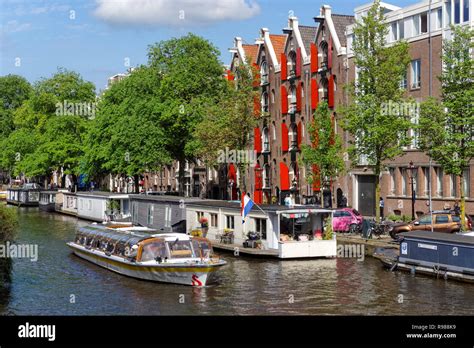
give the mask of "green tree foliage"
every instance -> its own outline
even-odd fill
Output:
[[[18,218],[17,214],[16,209],[9,209],[6,205],[0,204],[0,243],[4,243],[6,241],[13,241],[15,236],[15,232],[18,226]]]
[[[94,178],[106,173],[121,174],[135,177],[136,185],[138,191],[138,175],[146,171],[159,169],[162,165],[172,162],[165,147],[168,140],[160,122],[163,111],[163,107],[159,93],[160,79],[153,68],[143,66],[136,69],[127,77],[121,81],[115,83],[102,95],[95,119],[91,122],[85,143],[84,171]]]
[[[237,67],[235,73],[237,77],[235,81],[228,82],[225,89],[222,91],[217,103],[207,105],[202,121],[197,125],[194,135],[195,154],[209,164],[218,165],[226,164],[218,161],[219,157],[227,148],[231,150],[248,150],[251,146],[252,138],[248,135],[252,134],[253,129],[257,124],[257,119],[254,113],[254,98],[258,97],[258,93],[253,86],[254,78],[256,74],[255,68],[248,62]],[[250,163],[244,163],[240,161],[237,164],[240,173],[245,173],[246,167]],[[245,181],[245,175],[239,175],[239,186],[246,192]]]
[[[316,181],[321,183],[320,199],[323,203],[323,189],[330,188],[331,182],[335,181],[339,175],[343,173],[345,169],[343,154],[342,141],[339,135],[334,133],[333,123],[327,102],[323,101],[318,106],[315,112],[313,120],[309,128],[309,132],[312,145],[303,144],[301,147],[301,161],[305,166],[311,168],[307,172],[311,173],[307,177],[310,183]],[[317,166],[318,171],[312,171],[313,166]]]
[[[461,184],[460,188],[462,223],[465,224],[465,190],[463,177],[465,168],[468,168],[474,153],[474,144],[473,140],[474,132],[474,79],[474,62],[472,54],[474,47],[474,31],[468,27],[455,26],[451,28],[452,35],[451,39],[444,39],[442,59],[445,66],[440,77],[442,88],[441,102],[431,98],[422,103],[419,128],[420,132],[420,145],[435,161],[441,165],[446,173],[458,176]]]
[[[76,72],[60,69],[51,78],[38,81],[34,86],[30,98],[26,100],[15,110],[13,119],[14,129],[4,141],[5,150],[1,157],[2,166],[9,169],[16,175],[23,173],[27,176],[47,176],[54,170],[64,169],[66,174],[78,174],[80,160],[83,154],[82,141],[88,121],[91,116],[91,110],[83,106],[85,105],[92,106],[95,101],[95,88],[92,83],[84,81]]]
[[[164,132],[166,147],[171,157],[179,161],[179,193],[184,195],[184,169],[186,159],[191,159],[195,157],[193,141],[194,133],[196,127],[202,119],[206,111],[205,105],[213,104],[225,86],[222,66],[218,58],[219,52],[216,47],[206,40],[196,35],[190,34],[182,37],[160,42],[150,46],[148,54],[149,64],[156,72],[157,76],[160,80],[159,95],[162,103],[161,108],[160,124]]]
[[[387,24],[383,22],[384,18],[383,10],[380,6],[380,2],[376,0],[366,15],[355,24],[353,48],[355,64],[357,68],[357,79],[355,85],[349,87],[351,104],[340,109],[344,121],[343,126],[353,137],[348,151],[354,163],[359,163],[361,158],[365,158],[372,167],[376,178],[376,203],[380,199],[380,176],[385,161],[390,160],[404,153],[402,148],[409,143],[408,131],[411,126],[410,118],[396,113],[387,112],[386,105],[390,102],[396,104],[402,101],[404,92],[400,87],[400,82],[406,73],[410,58],[408,54],[408,43],[401,41],[387,47],[385,38],[388,32]],[[376,208],[376,216],[379,221],[379,210]]]

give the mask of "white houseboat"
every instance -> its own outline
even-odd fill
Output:
[[[78,212],[77,207],[77,198],[76,193],[64,190],[59,190],[56,196],[56,211],[68,215],[77,216]]]
[[[212,254],[212,247],[209,241],[204,238],[193,237],[180,233],[169,233],[153,234],[154,230],[144,227],[133,227],[128,224],[96,224],[81,228],[77,231],[74,241],[67,243],[76,255],[100,266],[123,275],[146,280],[195,286],[205,286],[216,281],[216,271],[227,263],[223,260],[219,259]]]
[[[7,195],[6,200],[8,204],[11,204],[21,206],[37,207],[39,204],[39,195],[40,189],[38,185],[34,183],[29,183],[24,185],[21,187],[15,187],[7,188]]]
[[[39,194],[39,209],[45,211],[50,212],[54,212],[56,209],[56,196],[58,192],[59,191],[40,191]]]
[[[215,248],[225,249],[244,254],[275,257],[283,259],[294,258],[306,258],[335,257],[337,253],[337,242],[333,233],[328,222],[332,217],[332,210],[313,206],[299,206],[289,207],[278,205],[261,205],[261,210],[254,207],[247,216],[243,225],[241,214],[241,206],[239,202],[230,202],[214,200],[201,200],[186,203],[187,225],[187,233],[192,234],[201,231],[212,241]]]
[[[92,221],[101,222],[110,220],[121,221],[125,221],[130,217],[129,200],[128,194],[121,194],[109,192],[95,191],[89,192],[76,192],[77,202],[77,216],[80,218]]]

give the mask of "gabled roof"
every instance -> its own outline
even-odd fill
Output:
[[[251,64],[257,63],[255,62],[257,61],[258,49],[259,45],[257,44],[243,44],[242,46],[245,52],[246,58],[249,59]]]
[[[316,35],[318,27],[314,26],[307,26],[299,25],[298,27],[300,32],[303,43],[304,46],[307,54],[309,55],[310,53],[310,45],[315,42]]]
[[[342,47],[346,47],[346,34],[345,36],[346,27],[354,23],[355,23],[355,18],[354,16],[346,15],[332,14],[331,16],[334,24],[337,35],[340,41],[340,43]]]
[[[281,53],[284,53],[285,49],[285,46],[287,35],[283,34],[271,34],[269,35],[273,46],[278,62],[280,62]]]

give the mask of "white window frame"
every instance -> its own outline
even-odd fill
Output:
[[[412,90],[421,88],[421,59],[416,59],[411,61],[410,66],[411,73],[410,80],[410,87]]]

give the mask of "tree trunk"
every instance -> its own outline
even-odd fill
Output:
[[[185,194],[184,188],[185,170],[185,159],[180,157],[179,162],[178,182],[178,190],[179,196],[184,196]]]
[[[466,230],[465,211],[465,191],[463,177],[463,173],[461,173],[460,177],[459,175],[460,181],[460,202],[461,218],[461,222],[463,230]]]

